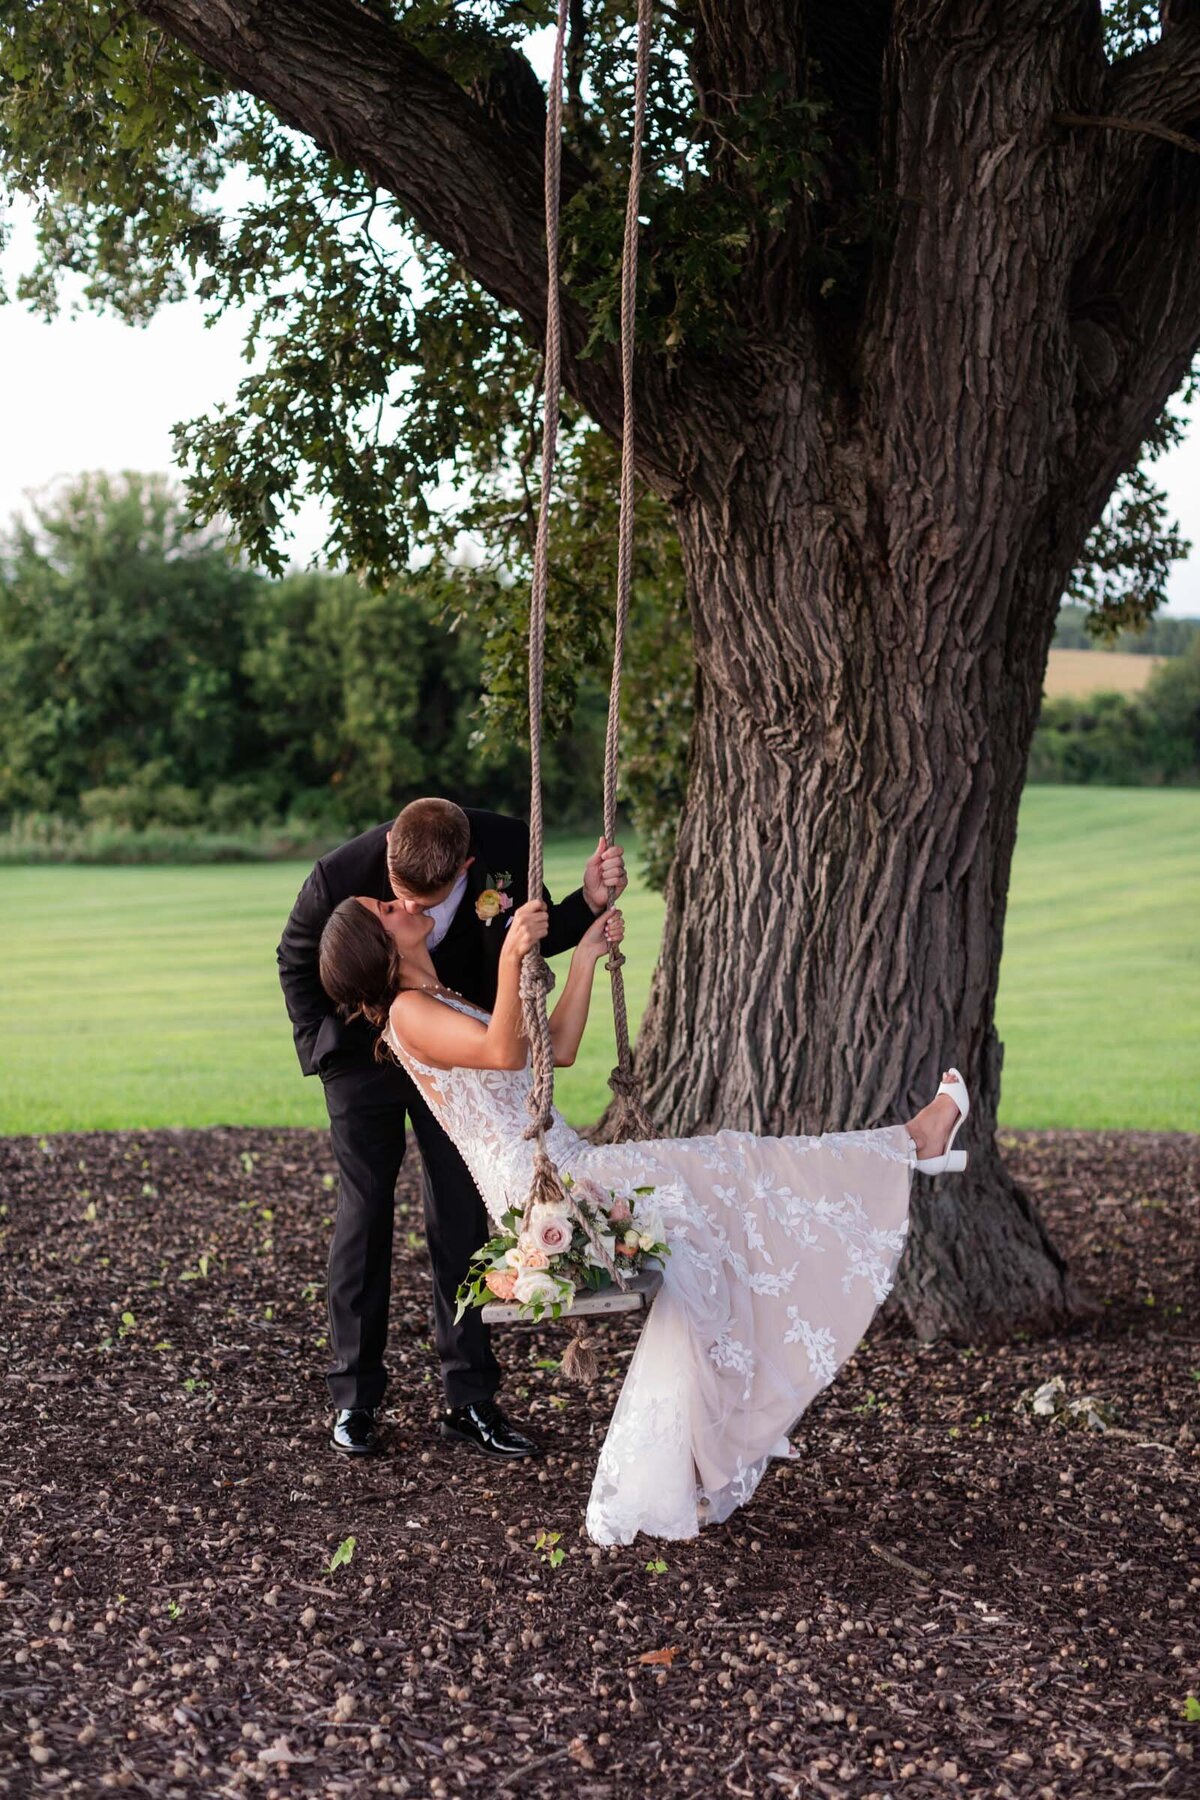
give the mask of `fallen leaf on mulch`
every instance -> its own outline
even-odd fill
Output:
[[[1069,1397],[1063,1377],[1057,1376],[1037,1387],[1024,1390],[1015,1404],[1015,1411],[1038,1419],[1055,1420],[1062,1424],[1078,1426],[1085,1429],[1104,1431],[1110,1429],[1116,1422],[1116,1407],[1092,1393]]]

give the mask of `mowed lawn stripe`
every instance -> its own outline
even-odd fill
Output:
[[[0,1133],[217,1124],[322,1124],[325,1117],[319,1085],[300,1077],[276,976],[274,945],[308,867],[291,863],[158,868],[1,869],[0,904],[5,955],[0,972]],[[997,1023],[1006,1046],[1002,1122],[1011,1127],[1196,1128],[1200,1069],[1200,943],[1200,793],[1034,787],[1024,798],[1007,923]],[[600,970],[589,1033],[578,1063],[558,1077],[562,1109],[577,1124],[592,1123],[606,1103],[613,1044],[607,982]],[[661,900],[635,880],[623,903],[628,923],[626,981],[635,1030],[644,1006],[661,927]],[[554,839],[547,856],[547,881],[558,897],[576,885],[594,838]]]
[[[1200,1126],[1200,1030],[1200,795],[1193,791],[1034,787],[1023,804],[1008,913],[998,1008],[998,1028],[1006,1046],[1002,1116],[1005,1124],[1028,1127],[1196,1129]]]

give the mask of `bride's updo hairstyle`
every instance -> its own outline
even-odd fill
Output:
[[[319,973],[322,986],[346,1023],[362,1018],[381,1034],[386,1026],[391,1003],[400,987],[400,954],[394,941],[375,914],[351,897],[336,905],[322,932],[319,949]],[[393,1060],[381,1035],[375,1043],[376,1060]]]

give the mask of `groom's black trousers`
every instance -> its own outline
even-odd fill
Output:
[[[454,1407],[494,1396],[500,1384],[500,1370],[478,1308],[470,1308],[455,1325],[456,1293],[474,1251],[492,1235],[491,1224],[474,1182],[452,1141],[439,1126],[409,1075],[392,1064],[348,1067],[323,1079],[340,1181],[328,1272],[328,1314],[332,1359],[326,1379],[335,1407],[373,1407],[381,1401],[388,1381],[384,1360],[388,1326],[396,1182],[406,1150],[406,1112],[419,1143],[424,1167],[425,1229],[432,1270],[436,1342],[446,1403]]]

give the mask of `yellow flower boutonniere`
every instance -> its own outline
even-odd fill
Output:
[[[510,910],[513,905],[512,896],[504,890],[511,884],[512,878],[511,871],[494,876],[489,872],[488,885],[477,898],[475,905],[476,916],[486,925],[490,925],[493,919]]]

